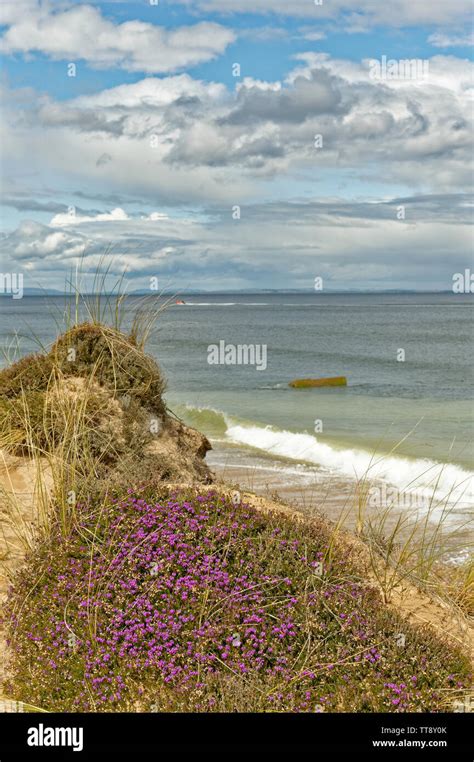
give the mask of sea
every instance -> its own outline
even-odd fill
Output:
[[[207,457],[212,467],[234,473],[242,468],[269,487],[285,485],[322,491],[330,484],[376,484],[382,492],[412,497],[405,505],[447,514],[449,523],[465,522],[474,504],[474,296],[470,294],[432,293],[387,294],[323,293],[238,293],[187,295],[174,299],[155,297],[164,304],[147,346],[167,377],[166,403],[176,415],[208,436],[214,449]],[[37,350],[39,344],[47,347],[59,333],[63,314],[71,302],[69,297],[25,296],[19,300],[0,298],[2,360]],[[346,376],[348,386],[296,389],[288,385],[294,379]],[[126,300],[124,326],[127,330],[137,310],[143,308],[143,297],[131,296]]]

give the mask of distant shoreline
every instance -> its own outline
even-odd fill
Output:
[[[149,290],[139,290],[128,292],[125,296],[170,296],[183,295],[190,296],[231,294],[246,295],[277,295],[281,294],[306,295],[312,294],[317,298],[321,296],[354,295],[442,295],[454,294],[452,289],[438,290],[385,289],[377,290],[336,290],[326,289],[322,292],[316,292],[312,289],[251,289],[195,290],[178,289],[153,292]],[[33,297],[56,296],[75,298],[75,294],[48,289],[30,289],[24,288],[23,296]],[[114,297],[117,293],[111,292],[83,292],[81,297]],[[11,299],[11,294],[0,293],[0,297]],[[463,296],[474,296],[467,291]]]

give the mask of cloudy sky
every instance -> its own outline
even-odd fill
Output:
[[[318,276],[328,289],[451,289],[453,273],[472,267],[472,31],[471,0],[151,0],[103,2],[3,0],[0,9],[2,69],[2,272],[23,272],[26,287],[62,288],[66,274],[82,260],[84,269],[94,270],[105,250],[115,272],[126,268],[132,288],[148,287],[151,277],[174,289],[310,288]],[[419,64],[408,67],[402,63],[409,59]]]

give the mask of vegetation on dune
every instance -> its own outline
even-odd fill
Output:
[[[96,383],[106,388],[117,398],[124,396],[158,415],[163,415],[166,410],[162,396],[166,385],[158,364],[138,347],[134,337],[104,326],[91,323],[84,323],[69,330],[59,337],[47,354],[35,354],[23,358],[0,372],[0,398],[16,399],[21,392],[41,394],[46,392],[55,377],[93,377]]]
[[[25,455],[33,448],[41,453],[54,452],[68,436],[74,435],[77,439],[77,449],[84,454],[89,453],[98,460],[103,457],[105,463],[118,455],[124,450],[125,440],[122,430],[113,426],[112,419],[121,417],[121,407],[112,399],[107,391],[91,381],[86,382],[80,377],[53,379],[45,391],[29,391],[11,399],[0,398],[0,431],[5,434],[10,431],[12,450],[15,454]],[[73,431],[69,425],[67,412],[74,416],[82,406],[82,418],[87,424]]]
[[[113,391],[114,395],[120,397],[126,395],[129,400],[157,415],[163,415],[166,409],[162,397],[165,390],[165,383],[158,364],[137,345],[136,338],[132,335],[127,336],[113,329],[89,323],[85,323],[74,328],[62,335],[53,346],[51,353],[56,363],[67,375],[88,376],[92,369],[97,383]]]
[[[115,329],[92,322],[75,326],[59,337],[48,353],[29,356],[0,372],[0,446],[17,455],[41,455],[59,453],[69,462],[73,450],[76,469],[84,475],[118,482],[128,478],[131,484],[143,483],[143,473],[154,479],[211,480],[203,458],[210,446],[205,438],[180,425],[168,413],[163,397],[165,382],[158,364],[143,351],[134,334],[127,335]],[[167,436],[169,447],[155,446],[162,435]],[[175,445],[174,450],[169,441],[173,436]]]
[[[10,693],[18,700],[56,711],[345,711],[436,711],[448,708],[468,684],[469,664],[460,652],[435,638],[429,630],[416,630],[382,604],[379,592],[364,577],[355,548],[349,553],[333,549],[329,525],[323,521],[296,522],[286,516],[263,513],[211,490],[173,494],[157,489],[128,494],[124,499],[107,500],[98,511],[93,505],[80,506],[80,520],[74,532],[65,540],[58,524],[31,555],[17,580],[9,604],[9,631],[13,657]]]

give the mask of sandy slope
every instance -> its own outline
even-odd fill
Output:
[[[38,512],[38,503],[36,491],[37,469],[32,459],[9,456],[0,450],[0,611],[6,598],[10,576],[22,563],[27,547],[23,537],[32,537],[36,527]],[[0,711],[9,711],[9,702],[2,699],[4,695],[2,687],[5,678],[6,656],[6,648],[3,629],[0,624]],[[45,484],[49,482],[44,463],[42,467]]]

